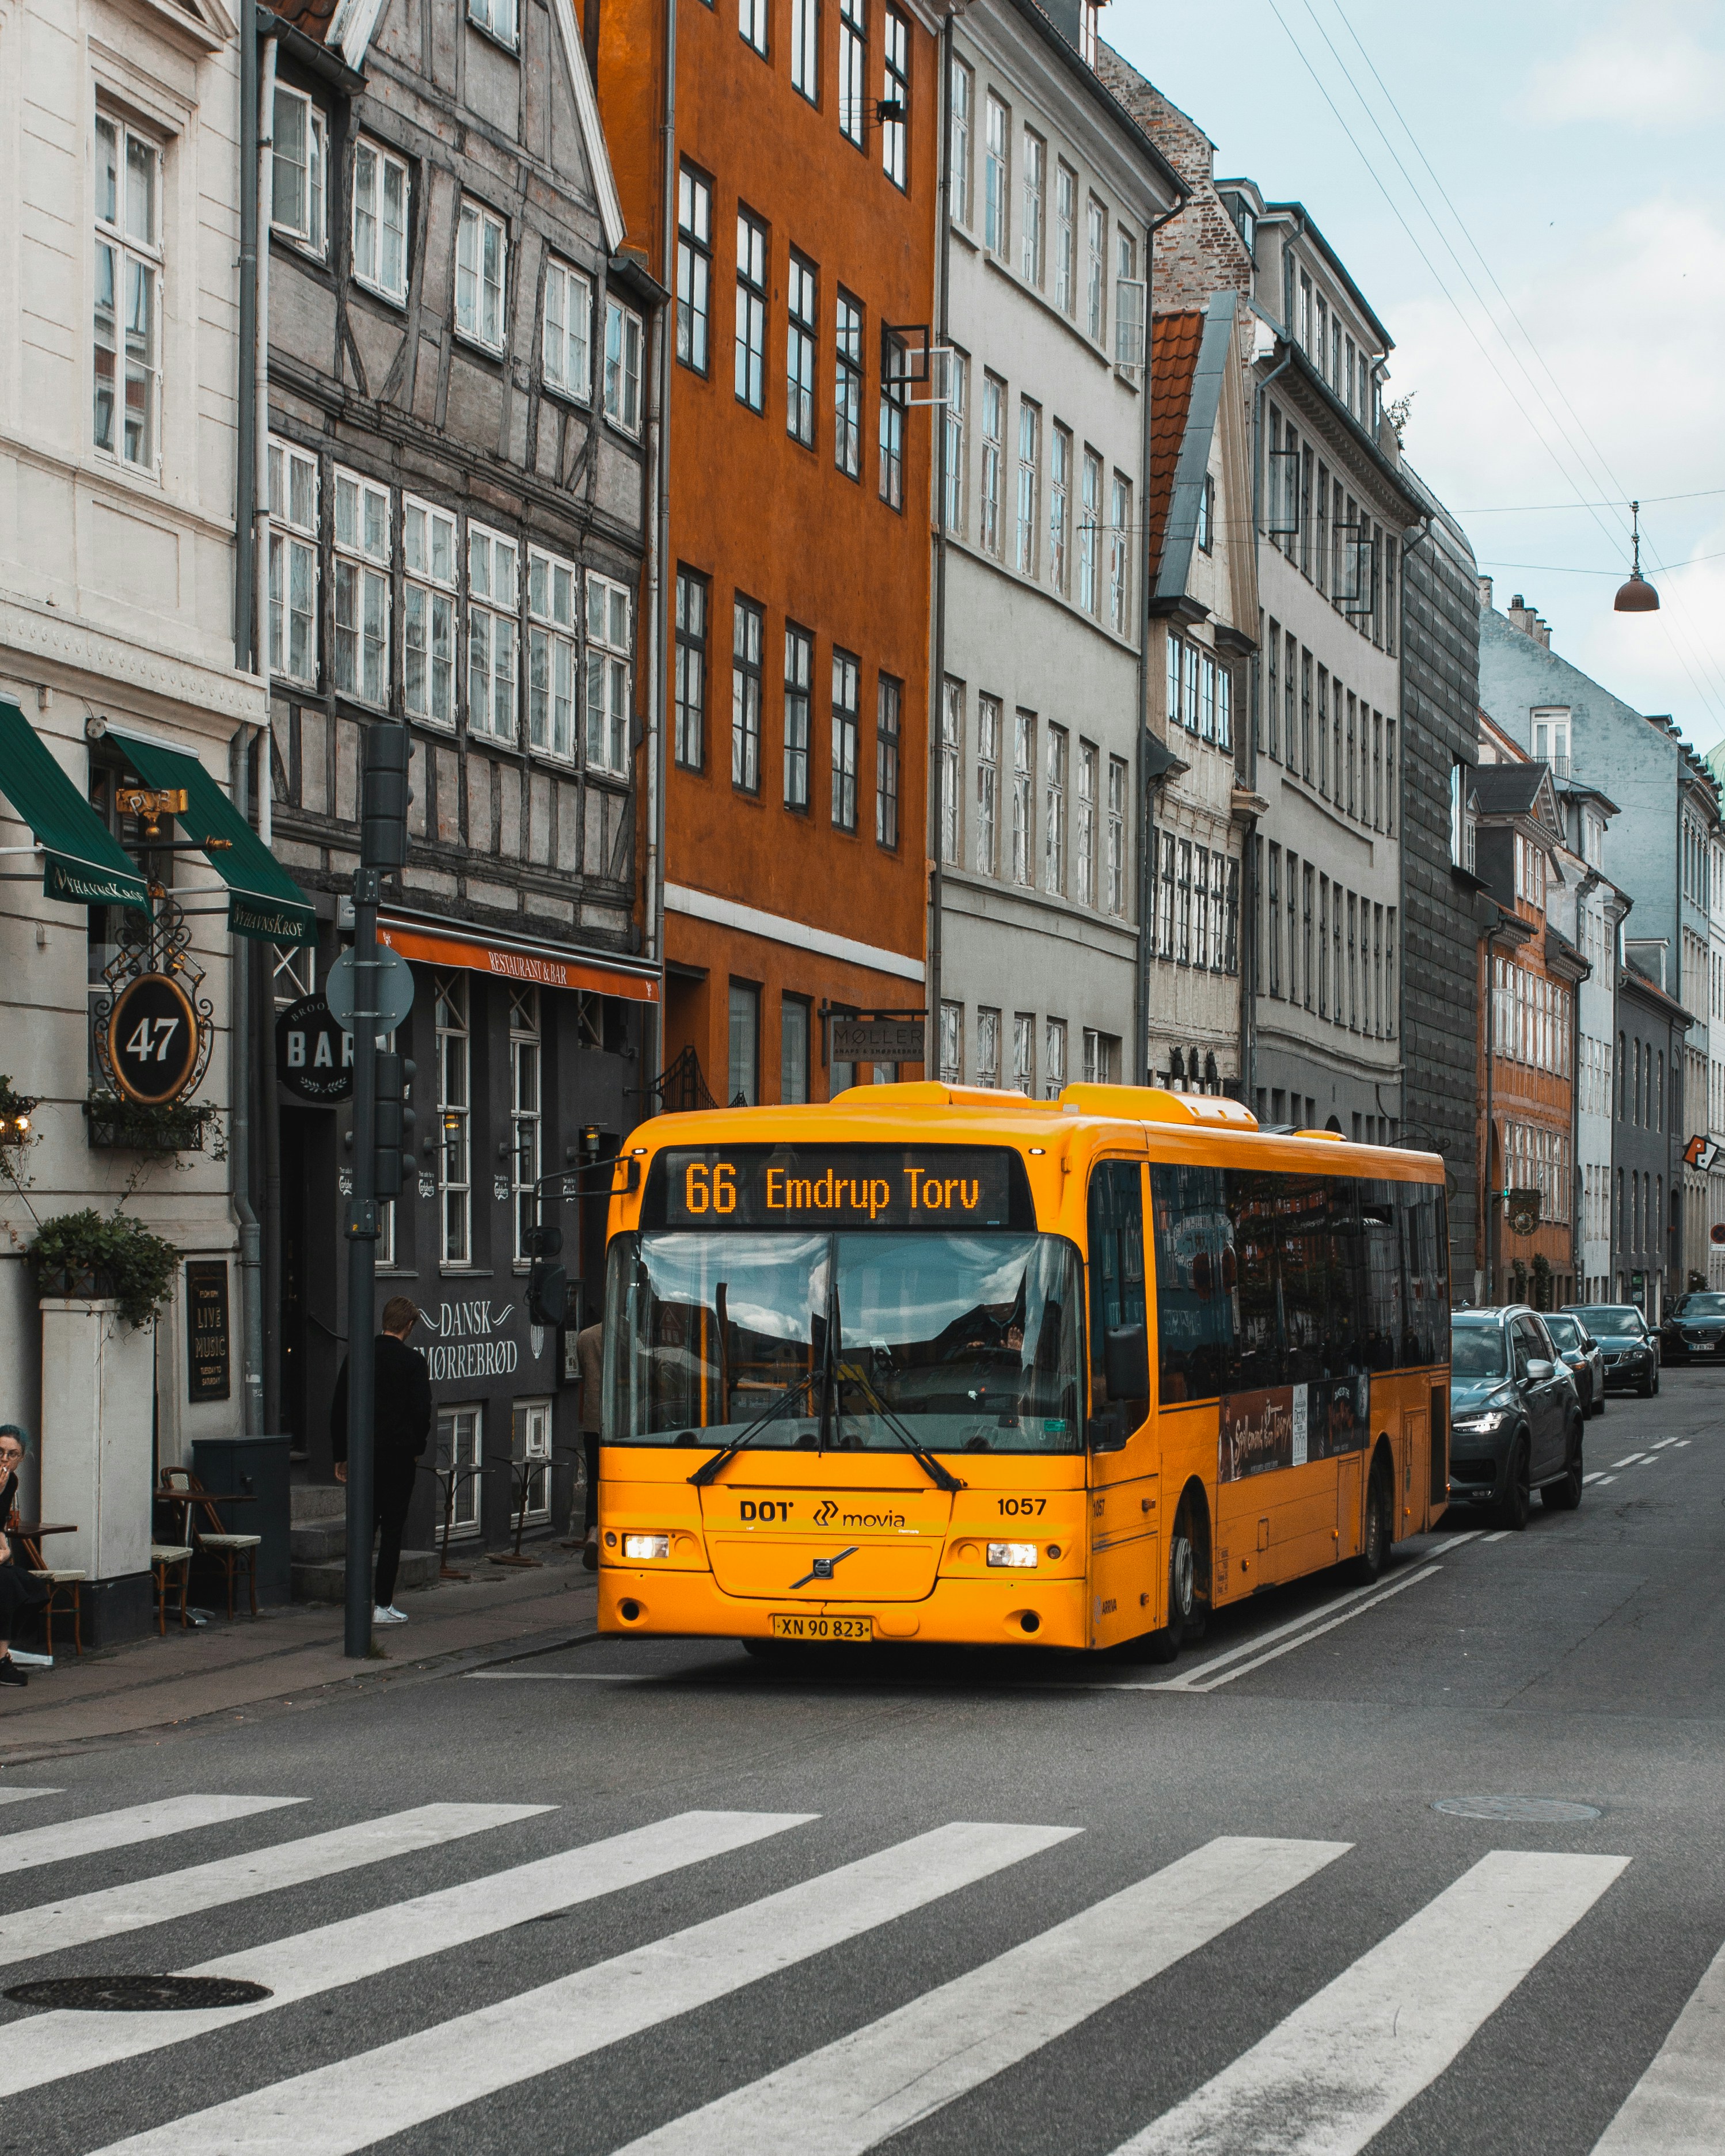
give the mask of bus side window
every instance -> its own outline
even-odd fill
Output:
[[[1238,1280],[1234,1228],[1221,1169],[1157,1162],[1151,1168],[1158,1304],[1158,1326],[1163,1404],[1218,1397],[1232,1382]]]
[[[1089,1322],[1092,1419],[1097,1425],[1091,1443],[1103,1446],[1122,1444],[1147,1416],[1147,1343],[1141,1168],[1134,1163],[1111,1161],[1098,1163],[1091,1174],[1087,1202],[1090,1281]],[[1125,1368],[1133,1368],[1132,1391],[1123,1394],[1110,1387],[1107,1374],[1112,1360],[1117,1381]]]

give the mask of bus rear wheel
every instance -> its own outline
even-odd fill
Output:
[[[1368,1486],[1360,1553],[1351,1563],[1348,1576],[1359,1585],[1371,1585],[1380,1577],[1388,1561],[1393,1532],[1394,1493],[1390,1474],[1381,1460],[1373,1470]]]

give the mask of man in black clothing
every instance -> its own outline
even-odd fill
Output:
[[[406,1614],[393,1605],[403,1534],[412,1499],[418,1461],[429,1440],[432,1413],[430,1386],[424,1357],[405,1344],[421,1313],[409,1297],[396,1296],[386,1302],[375,1349],[373,1439],[373,1527],[378,1538],[374,1591],[373,1626],[406,1623]],[[336,1481],[345,1483],[348,1441],[348,1365],[344,1358],[336,1382],[330,1416]]]

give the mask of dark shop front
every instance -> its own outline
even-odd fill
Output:
[[[599,1312],[609,1177],[588,1173],[568,1199],[553,1178],[611,1156],[643,1114],[643,1019],[659,992],[655,973],[625,957],[498,936],[449,921],[386,908],[378,938],[411,968],[413,1004],[388,1044],[413,1061],[413,1172],[384,1214],[377,1260],[377,1302],[404,1294],[424,1313],[409,1342],[426,1356],[437,1416],[426,1463],[454,1473],[453,1487],[423,1473],[407,1530],[410,1547],[430,1548],[452,1500],[451,1543],[490,1547],[566,1523],[578,1482],[580,1452],[573,1337]],[[346,1342],[347,1265],[340,1221],[352,1180],[350,1049],[321,993],[348,937],[328,923],[318,947],[275,985],[280,1221],[276,1294],[282,1416],[313,1483],[331,1480],[329,1402]],[[560,1229],[572,1296],[567,1327],[532,1324],[526,1305],[530,1235],[536,1222]]]

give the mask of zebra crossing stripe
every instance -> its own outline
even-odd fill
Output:
[[[1498,1851],[1488,1856],[1200,2089],[1121,2146],[1114,2156],[1353,2156],[1461,2053],[1479,2028],[1621,1873],[1628,1858]]]
[[[41,1787],[0,1786],[0,1807],[36,1798],[63,1794],[61,1789]]]
[[[109,2156],[343,2156],[558,2067],[804,1961],[1058,1844],[1079,1830],[1069,1828],[952,1823],[495,2005],[167,2123],[98,2153]]]
[[[354,1983],[741,1847],[808,1821],[816,1815],[695,1811],[504,1871],[490,1874],[200,1964],[181,1974],[235,1977],[267,1985],[273,1996],[248,2007],[108,2015],[54,2010],[29,2019],[28,2054],[7,2061],[8,2093],[162,2049],[337,1987]]]
[[[327,1876],[538,1815],[555,1807],[538,1805],[436,1804],[0,1916],[0,1966],[135,1930]]]
[[[1725,1948],[1721,1949],[1676,2022],[1665,2043],[1596,2147],[1594,2156],[1715,2156],[1725,2144]]]
[[[139,1844],[199,1828],[224,1824],[305,1801],[300,1798],[200,1795],[185,1795],[71,1820],[6,1836],[3,1852],[4,1870],[8,1873]]]
[[[1158,1974],[1345,1854],[1348,1843],[1224,1837],[847,2036],[634,2142],[620,2156],[699,2156],[722,2148],[727,2156],[803,2156],[814,2120],[820,2156],[856,2156],[928,2117]]]

